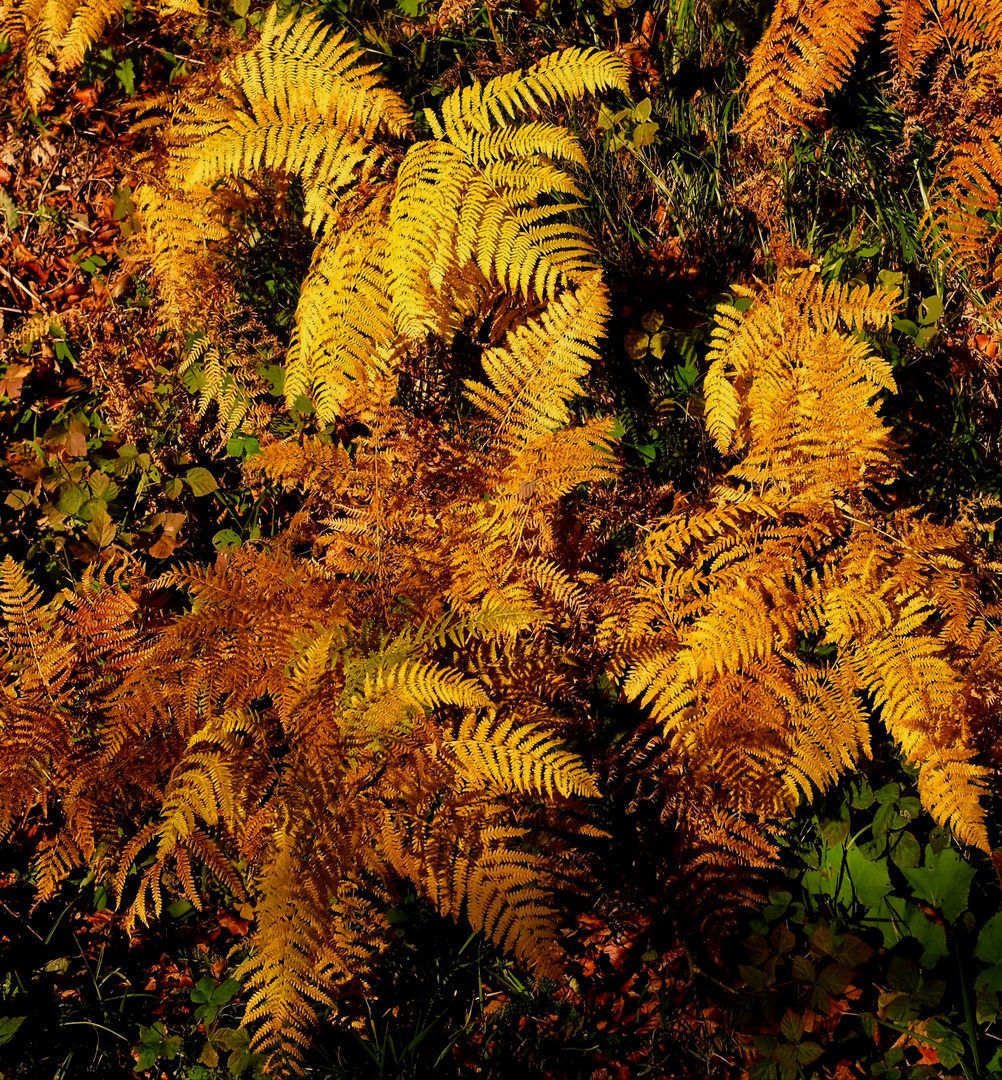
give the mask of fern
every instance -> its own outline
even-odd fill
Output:
[[[752,56],[745,82],[747,100],[739,124],[734,128],[755,143],[788,136],[790,132],[816,124],[823,114],[822,102],[825,96],[839,89],[848,75],[862,43],[869,34],[881,8],[880,0],[868,0],[845,7],[820,0],[778,0],[768,27]]]
[[[891,386],[889,369],[849,334],[857,326],[887,325],[896,299],[883,291],[823,289],[810,273],[788,274],[743,313],[725,306],[717,318],[706,390],[708,428],[722,450],[744,451],[710,508],[670,513],[647,537],[623,594],[625,693],[647,707],[668,753],[711,769],[741,798],[740,810],[769,818],[829,785],[870,751],[869,724],[881,721],[907,758],[919,766],[922,798],[934,817],[972,845],[987,846],[982,799],[985,772],[975,761],[959,685],[981,647],[976,585],[949,554],[959,535],[904,515],[889,528],[850,506],[870,483],[888,475],[894,452],[877,412],[875,390]],[[813,640],[836,652],[833,662],[812,656],[802,643]],[[634,745],[638,769],[646,768],[641,734]],[[950,624],[940,621],[944,603],[956,614]],[[938,585],[944,575],[952,575],[949,590]]]
[[[974,126],[940,165],[930,197],[930,210],[926,220],[927,241],[933,255],[943,260],[947,269],[964,281],[982,306],[997,315],[1002,281],[1002,260],[1000,256],[1000,237],[1002,233],[1002,152],[999,147],[1002,120],[992,119]]]

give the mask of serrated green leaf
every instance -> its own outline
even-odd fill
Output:
[[[802,1018],[791,1010],[787,1010],[780,1022],[780,1031],[784,1038],[791,1042],[798,1042],[802,1037],[805,1031],[804,1024]]]
[[[215,479],[209,471],[201,466],[187,470],[185,480],[196,497],[201,497],[212,493],[218,489],[218,485]]]
[[[901,872],[912,886],[915,896],[940,910],[948,921],[954,921],[967,909],[970,887],[976,871],[952,849],[944,849],[938,853],[927,845],[925,856],[925,866],[917,868],[903,868]]]

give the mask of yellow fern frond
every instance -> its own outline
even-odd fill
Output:
[[[410,336],[418,337],[439,326],[437,314],[441,309],[438,292],[456,261],[455,238],[463,195],[474,173],[465,155],[455,148],[438,141],[426,141],[416,145],[407,154],[397,174],[396,192],[389,213],[389,241],[387,258],[393,314],[397,325]]]
[[[345,230],[334,231],[316,248],[309,274],[303,284],[296,312],[296,326],[287,356],[285,393],[288,404],[293,405],[300,394],[311,397],[321,422],[329,422],[343,414],[345,406],[366,371],[373,367],[374,355],[394,341],[395,329],[390,311],[388,281],[386,275],[387,231],[386,209],[387,197],[375,198]]]
[[[629,94],[626,64],[611,54],[592,48],[570,48],[548,56],[524,72],[513,72],[496,78],[483,85],[478,83],[453,93],[442,105],[442,130],[455,145],[463,148],[474,132],[485,135],[498,126],[506,125],[519,114],[538,111],[541,106],[550,106],[559,101],[573,100],[588,94],[616,88]]]
[[[953,61],[970,55],[972,50],[991,49],[1002,39],[1002,12],[997,3],[976,0],[888,0],[885,37],[899,73],[907,83],[913,83],[939,54],[950,56]]]
[[[514,717],[499,721],[490,715],[478,720],[470,714],[464,721],[455,738],[444,745],[454,753],[464,770],[472,777],[482,777],[504,789],[553,796],[557,793],[565,797],[598,797],[599,790],[591,773],[586,769],[578,756],[564,749],[548,730],[521,723]]]
[[[816,492],[850,489],[880,472],[893,458],[888,433],[878,416],[873,397],[879,389],[894,390],[890,365],[848,330],[887,327],[894,313],[897,294],[867,287],[823,286],[810,271],[783,274],[775,286],[743,312],[728,304],[718,309],[704,386],[707,429],[722,453],[744,450],[744,459],[730,474],[753,483]]]
[[[248,175],[270,168],[300,176],[306,189],[306,223],[318,232],[341,196],[378,168],[383,154],[379,134],[408,134],[411,116],[400,98],[362,61],[362,51],[344,41],[344,32],[328,37],[328,28],[315,16],[279,19],[272,8],[258,44],[221,70],[216,96],[189,96],[171,122],[172,159],[186,189],[211,184],[222,177]]]
[[[568,403],[581,389],[581,380],[589,371],[589,361],[598,357],[595,344],[601,337],[609,312],[607,294],[598,273],[583,280],[576,290],[567,292],[547,307],[539,317],[510,333],[504,347],[488,351],[483,358],[483,368],[489,384],[466,382],[466,397],[494,421],[493,438],[498,445],[517,453],[536,437],[551,433],[570,422]]]
[[[122,16],[126,9],[126,0],[87,0],[79,5],[67,30],[59,42],[56,57],[57,67],[62,73],[82,64],[86,53],[90,46],[100,38],[108,24]]]

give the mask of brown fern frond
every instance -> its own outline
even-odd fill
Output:
[[[756,143],[765,144],[771,140],[788,141],[794,132],[817,123],[824,113],[823,100],[842,86],[851,69],[861,45],[868,36],[881,9],[880,0],[866,0],[844,7],[821,0],[777,0],[770,24],[752,56],[744,86],[748,96],[740,121],[734,130]]]
[[[943,260],[948,270],[959,278],[981,305],[994,316],[998,316],[1002,281],[1002,148],[1002,118],[975,125],[962,137],[940,166],[930,193],[930,210],[926,220],[926,239],[933,256]]]

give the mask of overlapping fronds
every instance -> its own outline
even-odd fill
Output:
[[[963,533],[904,515],[877,522],[858,497],[893,464],[893,449],[878,415],[877,391],[891,389],[890,369],[848,331],[887,325],[895,309],[895,295],[865,287],[826,289],[807,272],[782,276],[743,312],[726,307],[719,312],[706,388],[708,429],[722,450],[744,452],[709,508],[676,507],[646,536],[634,568],[625,574],[619,648],[627,666],[625,692],[649,710],[652,726],[641,729],[634,744],[639,769],[653,745],[714,772],[736,810],[770,818],[831,784],[869,752],[871,722],[881,722],[909,760],[919,766],[923,801],[935,818],[969,844],[987,845],[982,797],[985,773],[974,761],[969,709],[960,687],[982,649],[981,585],[960,556]]]
[[[1000,253],[1002,192],[1002,119],[992,119],[974,126],[951,151],[939,168],[930,197],[930,211],[926,221],[927,241],[933,256],[943,260],[949,270],[967,286],[976,299],[990,311],[997,314],[1002,283],[1002,257]]]
[[[265,21],[258,44],[222,68],[213,91],[183,98],[173,117],[169,134],[172,167],[178,187],[189,190],[212,184],[225,176],[250,176],[263,170],[276,170],[300,177],[305,189],[307,223],[318,230],[342,194],[379,169],[385,136],[408,134],[411,116],[402,101],[363,60],[360,49],[344,41],[344,32],[330,36],[328,28],[315,16],[279,19],[273,8]]]
[[[79,67],[91,45],[100,39],[107,26],[121,18],[128,6],[124,0],[12,0],[0,10],[0,38],[8,37],[14,53],[20,53],[23,90],[31,108],[37,111],[52,87],[52,73],[57,69],[63,72]],[[191,0],[181,5],[174,0],[161,0],[157,7],[162,15],[182,10],[198,12],[198,4]]]
[[[373,199],[344,230],[332,232],[317,246],[309,274],[304,283],[296,314],[296,328],[287,354],[286,400],[293,405],[300,394],[311,396],[318,414],[325,421],[344,414],[347,402],[380,351],[389,347],[395,338],[395,329],[389,308],[386,272],[388,186],[384,197]]]
[[[840,88],[848,75],[863,41],[868,36],[881,9],[880,0],[865,0],[846,6],[819,0],[777,0],[770,24],[752,56],[745,82],[747,100],[740,122],[734,129],[755,142],[763,143],[817,123],[823,114],[824,97]]]
[[[731,473],[753,483],[807,491],[810,484],[818,495],[876,480],[892,456],[888,435],[873,405],[877,392],[895,390],[889,364],[849,331],[887,328],[895,312],[897,293],[863,286],[824,286],[810,271],[783,274],[775,288],[759,298],[751,291],[743,294],[755,300],[744,313],[729,305],[718,309],[705,384],[707,430],[722,452],[743,452],[743,460]]]
[[[469,321],[488,322],[505,292],[529,300],[551,300],[597,270],[595,251],[583,230],[566,220],[579,186],[556,162],[587,166],[578,140],[562,126],[538,120],[512,125],[514,115],[611,87],[626,88],[625,65],[597,50],[572,49],[545,59],[531,69],[453,93],[443,105],[443,120],[429,119],[437,137],[411,146],[391,179],[390,141],[410,135],[412,121],[402,102],[361,59],[362,53],[313,17],[281,20],[271,11],[258,43],[222,68],[213,83],[184,92],[165,127],[166,187],[141,192],[143,216],[153,241],[155,267],[165,282],[165,310],[182,327],[197,313],[198,272],[211,265],[206,244],[225,240],[226,208],[218,203],[227,181],[275,170],[298,177],[304,185],[307,225],[323,237],[302,290],[286,388],[290,401],[308,392],[324,422],[345,414],[360,379],[430,332],[447,341]]]
[[[907,86],[942,60],[956,63],[983,49],[994,51],[1002,37],[1002,7],[995,1],[967,0],[952,3],[947,0],[888,0],[885,37],[901,82]]]
[[[522,451],[532,440],[565,426],[570,418],[568,403],[581,389],[581,380],[588,372],[591,360],[596,359],[595,343],[601,338],[609,311],[607,294],[599,274],[594,273],[573,291],[569,291],[545,308],[541,315],[509,334],[505,345],[484,353],[483,368],[490,385],[467,382],[466,396],[491,419],[492,437],[498,445],[514,453]]]

